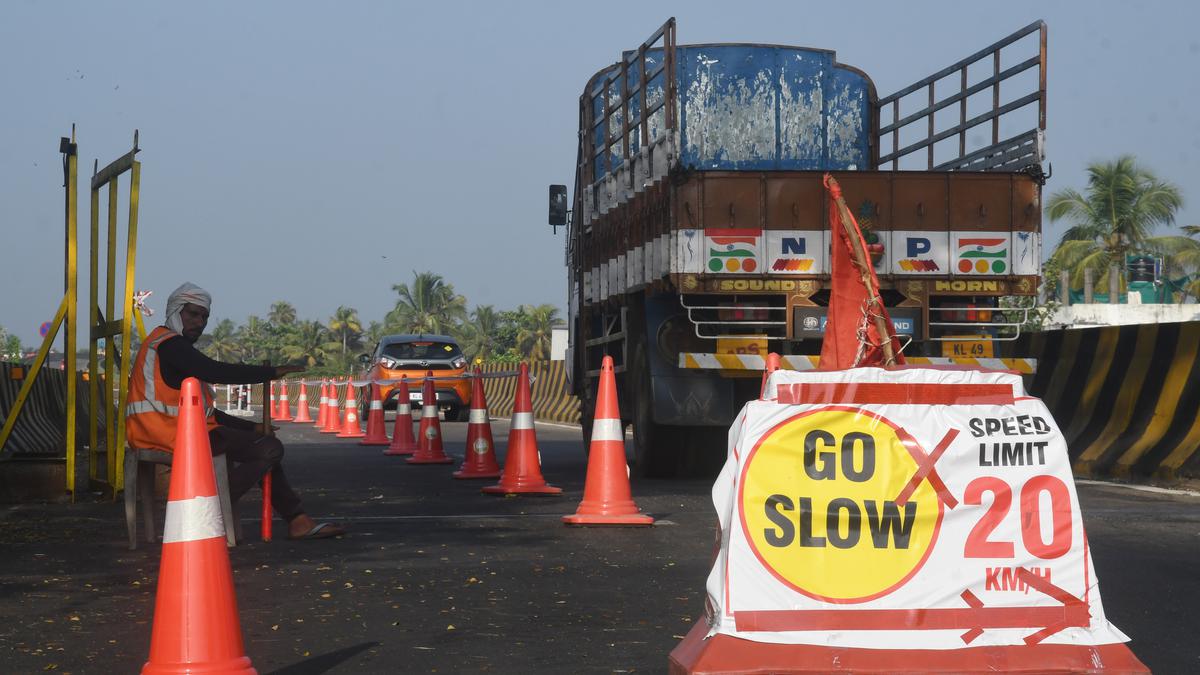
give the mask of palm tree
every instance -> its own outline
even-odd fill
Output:
[[[250,315],[247,319],[245,324],[239,328],[237,335],[244,359],[251,362],[257,362],[269,356],[271,337],[268,332],[266,324],[257,315]]]
[[[1193,297],[1200,298],[1200,237],[1200,226],[1190,225],[1182,228],[1189,243],[1180,247],[1172,261],[1175,266],[1191,277],[1190,281],[1184,288],[1185,293]]]
[[[288,343],[281,347],[280,354],[289,361],[302,361],[307,367],[312,368],[325,361],[329,357],[325,346],[329,344],[329,334],[325,327],[319,321],[302,321],[295,328]]]
[[[270,310],[268,317],[268,321],[277,326],[288,326],[295,323],[297,316],[295,308],[289,303],[285,301],[279,301],[272,304]]]
[[[328,327],[335,339],[340,339],[342,356],[345,356],[350,346],[358,347],[361,334],[363,329],[355,309],[343,306],[339,306],[328,322]]]
[[[237,338],[237,327],[231,319],[223,319],[218,324],[208,335],[208,341],[204,353],[216,360],[228,362],[236,360],[241,355],[242,349]]]
[[[1125,155],[1109,163],[1093,164],[1088,167],[1088,186],[1085,194],[1071,188],[1055,192],[1049,199],[1047,212],[1051,222],[1066,218],[1072,224],[1064,234],[1053,256],[1071,275],[1072,286],[1081,286],[1085,269],[1096,271],[1101,288],[1107,286],[1109,267],[1125,268],[1127,255],[1136,251],[1170,256],[1188,245],[1188,236],[1151,236],[1158,226],[1173,224],[1175,212],[1182,206],[1182,195],[1175,185],[1159,179],[1153,173],[1137,165],[1133,156]]]
[[[399,332],[412,333],[430,333],[441,334],[449,332],[457,323],[466,319],[466,298],[455,293],[452,285],[446,283],[441,276],[431,272],[414,273],[414,279],[411,287],[404,283],[393,285],[393,289],[400,296],[394,308],[386,317],[386,324]]]
[[[517,338],[519,347],[532,361],[547,360],[550,354],[553,329],[563,325],[563,321],[557,316],[559,308],[551,304],[543,304],[538,306],[523,305],[518,308],[522,316]]]
[[[464,323],[462,327],[461,345],[465,354],[473,360],[478,358],[486,360],[491,357],[498,346],[498,339],[502,323],[502,316],[490,305],[478,305],[471,314],[471,321]]]

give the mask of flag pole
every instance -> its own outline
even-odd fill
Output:
[[[872,267],[863,245],[862,236],[843,198],[839,185],[834,177],[827,173],[824,179],[837,208],[842,227],[850,242],[852,252],[863,283],[871,302],[881,302],[877,289],[872,281],[870,271]],[[889,366],[897,364],[893,345],[893,337],[886,321],[881,313],[873,312],[874,325],[880,337],[885,365]]]

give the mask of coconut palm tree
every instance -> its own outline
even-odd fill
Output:
[[[1106,287],[1111,265],[1124,270],[1127,254],[1139,252],[1171,256],[1188,246],[1188,236],[1152,236],[1158,227],[1173,224],[1175,214],[1182,205],[1182,197],[1178,187],[1155,176],[1152,172],[1137,165],[1134,156],[1124,155],[1109,163],[1092,164],[1088,168],[1088,186],[1084,194],[1070,187],[1055,193],[1048,200],[1047,213],[1051,221],[1066,219],[1071,223],[1052,256],[1071,274],[1072,286],[1081,286],[1085,270],[1094,270],[1101,287]]]
[[[296,325],[288,343],[283,345],[280,349],[281,356],[290,362],[301,361],[308,367],[312,368],[326,361],[329,355],[326,349],[330,335],[324,325],[317,321],[303,321]]]
[[[460,341],[464,353],[473,360],[478,358],[486,360],[491,357],[499,345],[499,336],[503,321],[501,314],[490,305],[478,305],[471,314],[471,320],[462,325],[462,333]]]
[[[268,321],[277,326],[288,326],[295,323],[297,316],[295,308],[289,303],[285,301],[278,301],[271,305],[268,317]]]
[[[339,306],[328,322],[328,327],[334,338],[341,342],[341,352],[344,357],[350,347],[359,348],[363,327],[355,309],[343,306]]]
[[[266,323],[259,317],[255,315],[247,316],[246,323],[238,329],[237,338],[242,350],[242,357],[249,362],[256,362],[268,358],[271,346],[271,338]]]
[[[430,272],[415,273],[412,285],[401,283],[392,286],[399,296],[394,309],[386,317],[386,324],[394,331],[408,333],[429,333],[442,334],[450,332],[456,324],[467,319],[466,298],[455,293],[452,285],[446,283],[440,275]]]
[[[558,317],[558,307],[550,304],[543,304],[538,306],[522,305],[517,309],[521,314],[521,325],[517,337],[519,347],[522,352],[528,354],[531,361],[549,360],[553,329],[563,325],[563,320]]]
[[[215,360],[228,362],[236,360],[242,354],[242,349],[237,337],[237,327],[231,319],[223,319],[217,325],[207,336],[209,338],[203,352]]]

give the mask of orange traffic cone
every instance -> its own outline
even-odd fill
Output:
[[[483,488],[482,492],[489,494],[560,494],[562,489],[545,483],[540,466],[540,452],[537,446],[536,434],[534,429],[528,370],[528,365],[522,361],[519,368],[518,380],[503,474],[498,484]]]
[[[277,404],[277,398],[275,385],[275,381],[271,381],[270,384],[270,403],[269,401],[271,417],[275,417],[278,411]]]
[[[347,392],[345,404],[344,422],[341,430],[335,437],[342,438],[359,438],[364,437],[364,433],[361,428],[357,398],[357,387],[349,379],[347,382]]]
[[[370,386],[371,396],[366,435],[358,444],[363,445],[390,445],[390,440],[387,435],[384,417],[384,412],[378,384],[372,382]]]
[[[765,367],[760,388],[760,399],[766,398],[766,388],[769,377],[772,373],[780,369],[781,365],[781,360],[779,354],[772,352],[766,357]]]
[[[292,421],[292,417],[290,412],[290,408],[288,390],[288,384],[286,380],[280,381],[280,393],[278,407],[276,411],[272,414],[274,421]]]
[[[178,428],[171,475],[149,658],[141,671],[145,675],[164,673],[257,673],[245,653],[212,460],[211,450],[201,403],[201,385],[196,378],[186,378],[182,384]]]
[[[321,433],[338,433],[341,429],[340,415],[338,403],[337,382],[333,380],[330,384],[329,394],[326,400],[326,415],[325,424],[320,430]]]
[[[292,421],[295,423],[312,423],[313,421],[310,416],[309,406],[307,402],[306,387],[304,382],[300,381],[297,409],[297,413],[295,417]]]
[[[318,431],[324,428],[327,417],[328,382],[322,379],[321,386],[317,420],[314,426]]]
[[[417,464],[442,464],[453,463],[453,459],[444,453],[442,438],[438,413],[436,394],[432,378],[432,371],[427,371],[422,391],[422,411],[418,433],[417,447],[413,456],[408,458],[405,462]]]
[[[410,393],[406,376],[402,375],[398,390],[396,412],[391,444],[382,454],[389,455],[412,455],[416,449],[416,442],[413,435],[411,407],[410,402]]]
[[[501,472],[495,454],[494,444],[482,382],[481,371],[476,367],[472,390],[468,430],[464,460],[460,470],[452,474],[455,478],[463,479],[476,478],[492,478],[499,477]]]
[[[602,363],[592,434],[590,444],[584,496],[575,514],[562,517],[564,522],[571,525],[619,525],[642,526],[654,524],[653,518],[640,512],[632,499],[624,443],[624,433],[619,411],[612,357],[604,356]]]

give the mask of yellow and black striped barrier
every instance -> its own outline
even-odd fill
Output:
[[[1052,331],[1032,335],[1027,345],[1040,366],[1029,387],[1032,394],[1043,398],[1064,432],[1077,476],[1150,477],[1169,480],[1200,477],[1200,322],[1186,322],[1103,327]]]
[[[533,379],[531,390],[534,418],[541,420],[575,424],[580,422],[580,400],[568,391],[564,361],[532,362],[529,370]],[[484,388],[489,410],[492,415],[503,416],[511,415],[515,399],[516,377],[501,377],[484,379]],[[513,365],[487,365],[483,367],[484,373],[512,371]]]

